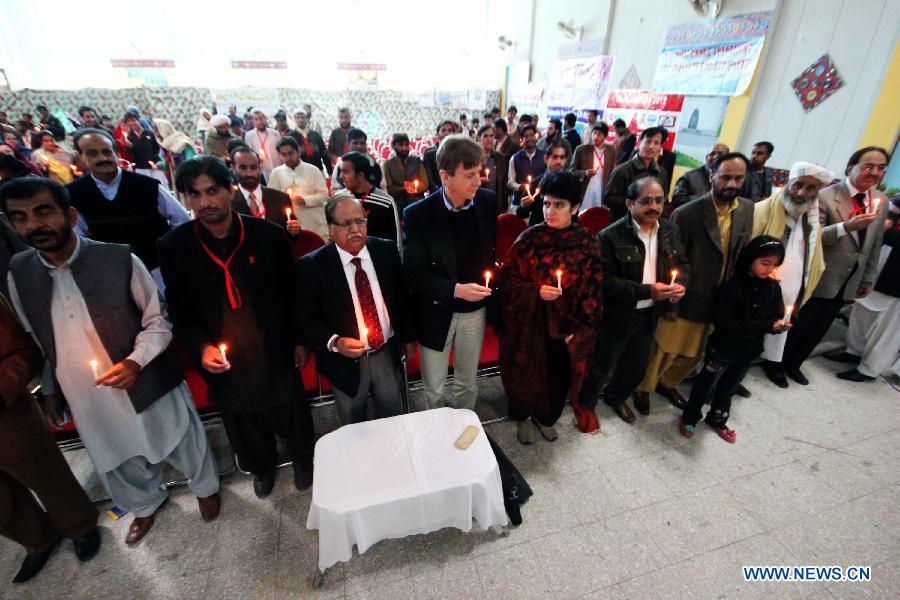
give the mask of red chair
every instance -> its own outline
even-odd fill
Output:
[[[520,234],[528,227],[524,220],[513,214],[504,213],[498,216],[497,221],[496,248],[496,258],[498,263],[502,265],[511,247]]]
[[[578,218],[578,222],[592,233],[596,235],[610,224],[611,220],[610,212],[607,207],[591,207],[580,214]]]
[[[309,230],[301,230],[297,236],[291,238],[291,245],[294,258],[298,259],[315,250],[325,245],[325,241],[320,236],[314,232]]]

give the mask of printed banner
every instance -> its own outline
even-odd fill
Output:
[[[675,142],[677,128],[684,101],[684,95],[662,94],[647,90],[614,90],[609,93],[604,119],[609,123],[621,118],[627,123],[629,129],[637,135],[646,128],[657,126],[662,126],[668,129],[669,135],[664,147],[669,150],[673,149]]]
[[[287,69],[287,63],[283,61],[230,61],[231,68],[236,69]]]
[[[604,103],[604,99],[609,92],[614,56],[594,56],[555,61],[551,69],[548,88],[544,95],[545,111],[546,118],[560,118],[568,112],[585,113],[590,109],[600,109]]]
[[[705,164],[705,158],[713,144],[717,142],[719,137],[729,101],[729,97],[723,96],[686,96],[683,103],[681,115],[679,119],[677,142],[675,149],[677,165],[684,166],[691,169],[699,167]]]
[[[279,94],[278,88],[260,87],[249,87],[225,89],[210,89],[218,113],[227,114],[229,105],[237,106],[238,114],[242,115],[250,107],[261,111],[271,119],[280,107]]]
[[[673,26],[668,30],[664,46],[660,54],[653,84],[654,91],[671,94],[712,95],[734,96],[743,94],[749,85],[761,52],[772,15],[772,11],[759,12],[720,19],[686,23]]]

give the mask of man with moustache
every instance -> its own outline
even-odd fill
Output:
[[[680,233],[690,271],[690,277],[684,297],[664,314],[656,329],[654,346],[645,376],[634,395],[635,408],[642,414],[649,414],[649,392],[655,390],[680,410],[686,406],[687,400],[675,387],[690,374],[701,359],[714,317],[716,289],[732,275],[740,251],[750,239],[753,220],[753,203],[738,196],[749,164],[748,158],[739,153],[728,153],[717,158],[712,164],[711,191],[673,212],[672,221]]]
[[[269,186],[286,194],[291,200],[295,216],[302,228],[314,232],[323,238],[327,238],[328,230],[325,222],[324,205],[328,198],[329,194],[325,179],[321,171],[314,166],[301,160],[299,146],[293,137],[285,137],[278,141],[276,147],[282,163],[272,171],[269,180]]]
[[[282,164],[281,158],[277,151],[276,145],[281,136],[278,131],[269,127],[266,115],[261,110],[254,110],[252,113],[253,129],[247,132],[244,137],[244,142],[257,153],[260,159],[262,171],[267,180],[274,168]]]
[[[345,107],[341,107],[338,113],[339,123],[339,127],[333,129],[330,135],[328,143],[328,151],[330,158],[330,164],[332,165],[339,161],[340,156],[351,150],[347,136],[351,129],[351,113],[349,108]]]
[[[483,151],[483,171],[480,178],[482,188],[490,190],[496,194],[499,214],[506,213],[508,206],[507,176],[508,162],[508,157],[500,154],[495,148],[494,127],[488,123],[477,129],[477,141],[481,144]]]
[[[302,491],[312,484],[313,423],[299,373],[309,356],[304,339],[294,324],[295,285],[294,262],[285,229],[264,220],[243,216],[231,209],[233,195],[228,168],[216,157],[200,157],[181,163],[176,173],[176,187],[188,200],[197,218],[173,230],[159,242],[160,262],[175,333],[194,355],[211,388],[212,396],[222,416],[222,421],[241,468],[254,474],[254,491],[259,498],[269,496],[274,486],[278,461],[276,438],[284,438],[293,465],[295,486]]]
[[[285,228],[289,235],[296,236],[301,230],[300,222],[294,214],[289,220],[286,210],[290,209],[293,214],[293,208],[290,196],[276,189],[260,185],[260,160],[253,150],[245,146],[240,146],[231,152],[232,172],[239,182],[232,201],[232,208],[239,213],[264,219]]]
[[[19,236],[33,248],[12,257],[9,279],[10,296],[26,330],[37,340],[48,362],[42,384],[49,421],[59,423],[56,398],[57,390],[66,400],[88,454],[104,486],[117,506],[135,515],[124,541],[131,545],[143,539],[154,524],[156,514],[169,497],[163,485],[163,461],[183,472],[197,497],[202,519],[209,522],[218,516],[220,507],[218,470],[189,390],[169,348],[172,336],[162,297],[146,268],[127,246],[98,242],[73,234],[77,212],[70,206],[67,189],[43,178],[18,178],[0,189],[0,204]]]
[[[801,161],[792,165],[786,186],[770,197],[754,204],[753,236],[768,235],[781,241],[785,248],[784,260],[777,270],[784,305],[793,307],[792,314],[795,319],[803,314],[803,307],[810,298],[826,267],[824,258],[819,217],[818,195],[820,190],[831,182],[833,175],[830,171],[812,163]],[[768,378],[779,387],[787,388],[788,384],[781,361],[788,336],[787,332],[765,334],[762,368]]]
[[[566,168],[569,163],[571,152],[570,146],[565,139],[557,138],[548,147],[543,157],[546,167],[545,172],[532,181],[530,188],[531,193],[522,196],[520,204],[516,209],[516,215],[526,220],[529,227],[544,222],[543,196],[540,191],[543,180],[551,172]]]
[[[296,128],[289,133],[297,141],[300,148],[300,157],[302,161],[311,165],[320,170],[324,168],[328,171],[329,161],[327,148],[323,139],[320,133],[310,127],[309,118],[308,114],[302,110],[295,112],[294,116]]]
[[[410,146],[409,137],[404,133],[397,133],[392,136],[391,146],[395,155],[383,163],[384,176],[387,192],[397,203],[401,210],[413,202],[423,198],[429,187],[428,175],[424,164],[418,157],[410,156]]]
[[[546,170],[545,152],[537,148],[537,131],[533,124],[528,124],[523,127],[521,140],[523,147],[512,155],[508,163],[508,188],[513,191],[513,204],[520,207],[522,198],[535,190],[535,180],[544,174]],[[567,154],[571,156],[571,147]]]
[[[710,149],[706,156],[706,163],[701,167],[688,171],[677,180],[672,196],[672,210],[676,209],[690,201],[709,192],[710,188],[710,169],[713,162],[716,158],[731,151],[726,144],[716,143]]]
[[[228,144],[231,140],[236,138],[231,128],[231,121],[226,115],[216,114],[210,120],[210,124],[211,128],[207,129],[203,144],[204,146],[204,154],[217,157],[223,160],[227,160],[229,155],[227,150]],[[244,135],[242,131],[241,138]]]

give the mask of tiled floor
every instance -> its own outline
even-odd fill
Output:
[[[899,598],[900,586],[900,394],[883,381],[854,385],[834,378],[839,366],[817,357],[805,366],[812,384],[776,391],[755,368],[746,380],[753,398],[736,399],[731,424],[739,434],[733,447],[702,426],[692,441],[679,437],[675,424],[678,413],[658,396],[653,398],[652,414],[628,426],[601,406],[602,433],[593,437],[577,433],[568,410],[560,422],[560,440],[524,448],[516,442],[512,423],[493,424],[488,429],[527,476],[536,493],[523,510],[524,524],[508,534],[444,530],[428,535],[382,542],[351,561],[328,570],[323,588],[313,591],[310,581],[315,565],[317,534],[304,529],[311,494],[296,492],[284,471],[271,498],[257,500],[249,478],[235,474],[225,479],[223,513],[215,523],[202,524],[191,492],[179,487],[145,542],[131,549],[123,541],[130,517],[116,523],[102,516],[103,550],[95,560],[80,565],[67,544],[57,551],[45,571],[32,583],[14,587],[8,584],[22,556],[10,543],[0,546],[0,596],[10,598],[287,598],[326,597],[381,598],[734,598]],[[741,565],[871,565],[872,583],[747,583],[742,580]],[[483,401],[497,403],[503,398],[498,380],[482,381]]]

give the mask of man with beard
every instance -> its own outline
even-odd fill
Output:
[[[440,123],[437,129],[438,143],[426,149],[423,155],[423,162],[425,166],[428,177],[428,192],[434,192],[441,186],[441,180],[437,163],[437,153],[442,142],[448,135],[454,134],[455,130],[455,123],[450,120],[445,120]]]
[[[330,165],[327,148],[321,134],[317,131],[310,128],[308,114],[302,110],[295,112],[294,116],[296,127],[290,134],[298,143],[300,150],[300,157],[302,161],[311,165],[320,170],[324,168],[327,170]]]
[[[526,220],[529,227],[544,222],[544,198],[540,191],[544,178],[551,172],[566,168],[570,162],[571,149],[567,141],[563,138],[558,138],[551,143],[543,157],[546,167],[545,172],[531,182],[530,194],[523,195],[519,205],[516,209],[516,215]]]
[[[169,497],[163,483],[163,461],[183,472],[196,496],[204,522],[217,518],[220,507],[218,472],[189,390],[169,348],[173,333],[165,315],[165,304],[146,268],[127,246],[94,241],[72,234],[77,214],[64,187],[42,178],[23,178],[10,182],[0,190],[0,203],[20,237],[34,249],[17,254],[11,261],[9,280],[10,296],[26,330],[39,342],[48,364],[42,383],[48,420],[60,425],[55,395],[58,391],[65,398],[89,456],[103,484],[117,506],[136,515],[127,532],[126,543],[133,544],[143,539],[154,523],[157,512]]]
[[[642,414],[649,414],[649,392],[654,390],[682,410],[688,401],[675,388],[692,371],[702,357],[707,338],[711,331],[715,308],[715,294],[718,287],[732,275],[738,254],[750,239],[753,220],[753,205],[748,199],[738,197],[749,163],[748,159],[741,153],[728,153],[717,158],[712,165],[711,192],[681,207],[673,213],[672,222],[679,230],[690,269],[690,277],[684,298],[665,313],[656,330],[654,346],[645,376],[634,395],[635,408]]]
[[[782,363],[787,376],[801,385],[808,385],[808,380],[799,369],[825,335],[844,304],[868,296],[875,280],[887,209],[887,197],[877,189],[885,174],[890,157],[885,149],[878,147],[866,147],[852,153],[845,171],[846,179],[819,192],[819,214],[825,269],[819,282],[788,335]]]
[[[508,158],[495,150],[494,127],[489,123],[479,128],[477,132],[477,141],[482,145],[483,155],[481,181],[481,188],[493,191],[497,197],[497,206],[499,213],[506,213],[508,206],[508,195],[507,180]]]
[[[82,123],[82,128],[103,128],[100,122],[96,112],[91,106],[82,106],[77,110]]]
[[[392,197],[377,187],[377,179],[380,173],[373,159],[367,155],[357,152],[350,152],[342,157],[342,173],[344,174],[345,190],[350,192],[360,203],[367,219],[367,233],[374,237],[394,241],[398,247],[398,251],[402,257],[402,237],[400,233],[400,214],[396,203]],[[333,228],[329,228],[330,233],[334,232]]]
[[[522,133],[523,147],[512,155],[508,163],[508,188],[513,191],[513,204],[519,207],[523,197],[532,193],[536,187],[534,181],[546,172],[545,152],[537,148],[536,144],[537,138],[537,129],[530,124],[524,127]],[[568,154],[571,154],[571,148]]]
[[[804,313],[802,308],[812,295],[825,269],[819,219],[818,192],[831,181],[833,175],[830,171],[812,163],[801,161],[791,167],[787,185],[772,196],[755,204],[752,236],[769,235],[781,241],[785,248],[784,260],[777,270],[777,274],[785,307],[792,307],[792,315],[797,318]],[[781,388],[787,388],[788,384],[781,361],[788,336],[787,332],[765,334],[762,368],[769,379]]]
[[[159,242],[159,256],[175,333],[194,355],[211,388],[227,434],[241,468],[254,474],[254,492],[261,498],[269,495],[274,487],[278,462],[276,438],[284,439],[293,465],[295,486],[302,491],[312,484],[313,423],[299,374],[309,355],[294,324],[295,278],[293,256],[284,229],[262,219],[246,218],[230,209],[233,196],[228,168],[215,157],[200,157],[182,163],[176,172],[176,188],[188,199],[197,219],[173,230]]]
[[[261,162],[262,171],[267,180],[274,168],[282,163],[276,148],[277,143],[281,136],[276,130],[269,128],[267,118],[262,111],[255,110],[252,114],[254,128],[246,133],[244,137],[245,143],[256,152]]]
[[[544,136],[539,139],[537,143],[537,148],[544,152],[547,152],[549,147],[553,142],[562,137],[561,135],[562,123],[558,118],[550,118],[547,129]]]
[[[291,136],[280,139],[276,147],[283,163],[272,171],[269,181],[269,186],[286,194],[290,197],[294,213],[302,228],[314,232],[323,238],[327,238],[328,230],[325,220],[324,205],[330,195],[322,172],[314,166],[301,161],[297,142]]]
[[[205,155],[213,156],[224,160],[228,160],[228,154],[227,147],[229,141],[235,138],[230,128],[231,124],[230,120],[226,115],[216,114],[210,120],[211,128],[207,129],[203,145]]]
[[[328,150],[331,166],[339,161],[339,157],[350,151],[348,135],[351,129],[351,114],[349,108],[343,107],[339,109],[338,117],[339,119],[339,127],[333,129],[330,135],[328,143]]]
[[[406,133],[395,133],[392,139],[391,145],[395,155],[384,162],[383,167],[387,193],[398,202],[401,209],[415,201],[423,198],[429,187],[428,175],[424,164],[418,157],[410,156],[410,142]]]
[[[772,195],[773,173],[771,168],[764,166],[774,151],[774,146],[769,142],[763,141],[754,144],[750,158],[751,163],[741,194],[755,203]]]
[[[602,207],[602,195],[605,185],[609,180],[615,165],[615,147],[605,141],[609,131],[608,125],[601,121],[592,126],[588,142],[577,147],[574,151],[572,166],[581,183],[582,197],[582,211],[597,205]],[[585,195],[590,187],[591,194]]]
[[[260,161],[255,152],[246,146],[241,146],[232,150],[232,171],[239,183],[233,197],[232,207],[236,212],[264,219],[274,223],[286,229],[289,235],[294,236],[300,232],[301,226],[297,218],[288,218],[287,208],[293,213],[293,208],[290,196],[276,189],[260,185]]]
[[[95,129],[82,129],[76,132],[73,142],[81,160],[87,168],[89,175],[73,181],[67,188],[73,206],[78,212],[76,232],[80,235],[102,242],[128,244],[161,286],[162,281],[159,275],[156,241],[170,229],[190,220],[190,215],[165,187],[155,179],[119,168],[114,140],[107,131]]]
[[[731,151],[726,144],[716,143],[710,149],[706,156],[706,163],[701,167],[688,171],[677,180],[672,196],[672,210],[676,209],[692,200],[709,192],[710,188],[710,169],[714,160],[720,156]]]

